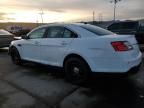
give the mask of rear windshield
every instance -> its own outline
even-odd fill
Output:
[[[110,35],[114,34],[114,33],[105,29],[95,26],[86,24],[87,25],[81,25],[79,26],[95,34],[100,36],[105,35]]]

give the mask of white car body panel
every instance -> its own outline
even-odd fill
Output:
[[[55,66],[63,67],[63,64],[66,57],[71,54],[76,54],[82,57],[88,64],[92,72],[104,72],[119,73],[123,73],[127,72],[132,68],[139,65],[141,63],[142,59],[142,55],[138,47],[137,42],[134,37],[135,36],[127,35],[123,36],[117,35],[116,34],[103,36],[98,36],[76,25],[70,24],[63,24],[63,26],[78,34],[79,38],[52,38],[32,39],[28,40],[22,39],[23,40],[13,41],[10,46],[15,46],[18,50],[20,54],[22,59],[50,65]],[[111,45],[112,44],[110,43],[114,41],[127,41],[132,45],[133,49],[128,51],[118,52],[117,53]],[[19,47],[18,44],[22,44],[22,48]],[[29,46],[26,45],[30,44],[29,45]]]
[[[66,52],[73,39],[64,39],[60,38],[54,39],[50,38],[52,39],[45,39],[40,42],[40,47],[41,47],[39,51],[42,52],[46,52],[44,53],[40,53],[41,62],[45,64],[48,64],[56,66],[60,66],[60,59],[64,57],[63,56]]]

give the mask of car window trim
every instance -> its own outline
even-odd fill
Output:
[[[48,32],[50,28],[58,27],[63,28],[64,31],[63,32],[62,38],[64,38],[64,34],[65,30],[67,30],[73,33],[76,37],[70,37],[73,38],[78,38],[78,34],[69,29],[64,26],[51,26],[47,27],[44,37],[44,38],[48,38]]]

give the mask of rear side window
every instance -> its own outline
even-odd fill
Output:
[[[90,25],[81,25],[79,26],[95,34],[100,36],[105,35],[110,35],[115,34],[107,30],[96,26]]]
[[[78,36],[74,33],[71,31],[67,29],[64,30],[63,38],[77,38]]]
[[[50,27],[49,29],[48,27],[48,32],[47,37],[50,38],[62,38],[63,37],[64,29],[63,27]]]

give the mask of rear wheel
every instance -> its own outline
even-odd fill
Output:
[[[83,83],[87,81],[89,77],[90,73],[89,75],[90,71],[89,67],[85,61],[81,59],[76,57],[71,57],[73,58],[69,58],[68,61],[67,59],[64,65],[65,74],[66,76],[66,80],[71,82],[74,83]]]
[[[11,54],[10,52],[11,56],[12,62],[17,65],[21,65],[22,63],[21,57],[20,57],[19,53],[16,48],[12,48],[11,50]]]

